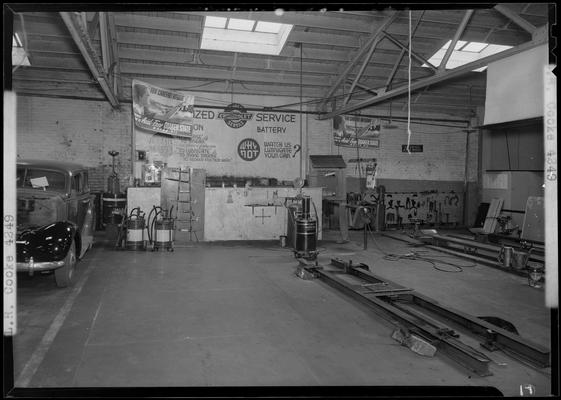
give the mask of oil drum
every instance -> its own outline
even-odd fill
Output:
[[[287,238],[286,243],[288,247],[296,248],[296,241],[295,243],[296,236],[296,221],[301,215],[298,205],[294,204],[287,207],[287,230],[286,234]]]
[[[154,244],[155,248],[163,247],[166,248],[171,248],[173,239],[174,220],[169,218],[164,219],[156,220],[155,225]]]
[[[298,252],[314,252],[316,249],[317,231],[316,227],[317,223],[316,220],[308,219],[296,219],[296,227],[295,250]]]
[[[125,208],[127,203],[126,195],[119,193],[104,192],[102,196],[102,221],[104,226],[107,224],[113,224],[117,225],[121,223],[123,217],[122,212]]]
[[[140,217],[136,218],[132,218],[128,219],[126,224],[127,230],[126,239],[126,243],[125,247],[129,250],[144,250],[145,248],[144,234],[145,222],[143,218]]]

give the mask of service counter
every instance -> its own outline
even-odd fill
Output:
[[[203,237],[199,236],[199,240],[209,241],[248,240],[278,240],[282,235],[286,235],[288,213],[285,205],[291,205],[291,198],[295,198],[300,193],[298,189],[287,187],[271,187],[262,187],[237,188],[231,187],[205,187],[204,200],[204,224]],[[127,204],[128,214],[134,207],[140,207],[147,217],[154,205],[159,206],[163,198],[160,187],[132,187],[127,189]],[[302,193],[311,197],[318,216],[318,241],[322,236],[322,188],[303,188]],[[311,215],[315,216],[314,206],[311,206]]]
[[[290,205],[290,198],[296,197],[300,191],[294,188],[286,187],[254,187],[246,188],[220,187],[214,188],[205,188],[204,237],[205,241],[234,240],[278,240],[282,235],[286,235],[286,231],[288,215],[284,199],[289,198],[287,204]],[[303,188],[302,193],[311,197],[318,216],[318,240],[322,239],[322,187],[315,188]],[[310,212],[315,215],[313,205]]]

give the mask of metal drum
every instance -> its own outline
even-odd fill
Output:
[[[304,219],[297,219],[296,222],[296,227],[295,250],[298,252],[302,252],[307,253],[316,251],[316,240],[317,230],[316,228],[317,224],[316,220]]]
[[[297,219],[302,215],[299,210],[299,206],[295,204],[292,205],[288,206],[287,231],[287,235],[286,244],[288,247],[295,248],[296,246],[295,240],[296,238],[296,223]]]
[[[102,221],[104,226],[107,224],[115,224],[117,225],[121,223],[123,217],[122,212],[125,208],[127,203],[126,195],[119,193],[111,193],[107,192],[103,193],[102,200]]]

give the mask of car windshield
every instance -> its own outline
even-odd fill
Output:
[[[65,176],[62,172],[32,168],[17,168],[17,178],[16,182],[18,188],[33,188],[42,189],[44,186],[46,190],[57,191],[66,191],[65,180]]]

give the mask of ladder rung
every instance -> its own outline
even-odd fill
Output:
[[[177,200],[178,203],[191,203],[191,201],[189,200]]]
[[[185,191],[181,191],[180,189],[179,193],[190,193],[190,190]]]
[[[196,232],[195,230],[189,229],[178,229],[179,231],[184,232]]]

